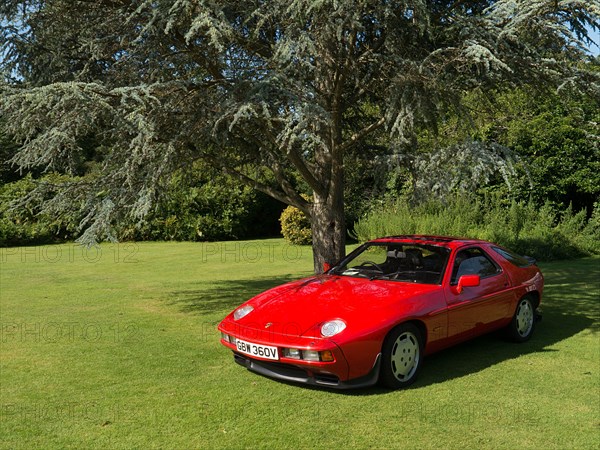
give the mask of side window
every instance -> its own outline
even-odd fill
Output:
[[[483,250],[477,247],[475,247],[459,251],[454,262],[451,283],[456,284],[462,275],[478,275],[482,278],[493,276],[501,272],[500,268],[487,256]]]
[[[530,261],[525,257],[518,255],[513,252],[497,247],[492,247],[493,250],[500,255],[505,259],[514,265],[522,268],[531,266],[534,262]]]

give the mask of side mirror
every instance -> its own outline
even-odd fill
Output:
[[[458,283],[456,287],[456,293],[459,294],[463,291],[465,287],[475,287],[480,285],[480,275],[464,275],[459,278]]]
[[[323,273],[324,273],[328,272],[331,268],[331,266],[328,262],[324,262],[323,265]]]

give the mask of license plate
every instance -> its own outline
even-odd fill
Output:
[[[273,360],[278,360],[278,351],[277,347],[261,345],[256,344],[237,339],[236,344],[237,350],[242,353],[252,356]]]

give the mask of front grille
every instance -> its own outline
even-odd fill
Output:
[[[272,363],[260,361],[261,362],[253,362],[275,373],[282,375],[286,377],[297,378],[308,378],[308,375],[307,371],[302,369],[295,366],[279,363]]]

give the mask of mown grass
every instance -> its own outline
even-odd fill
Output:
[[[103,245],[100,251],[86,251],[75,245],[0,249],[0,320],[1,324],[0,377],[0,447],[5,448],[284,448],[598,448],[600,444],[600,378],[599,301],[600,257],[543,264],[547,286],[544,301],[544,318],[531,341],[517,346],[492,334],[427,358],[419,381],[409,390],[390,392],[377,388],[348,392],[334,392],[280,383],[251,373],[233,363],[231,353],[220,345],[216,325],[224,315],[241,302],[264,289],[311,272],[312,258],[309,247],[288,247],[280,240],[204,244],[192,243],[156,243]]]

